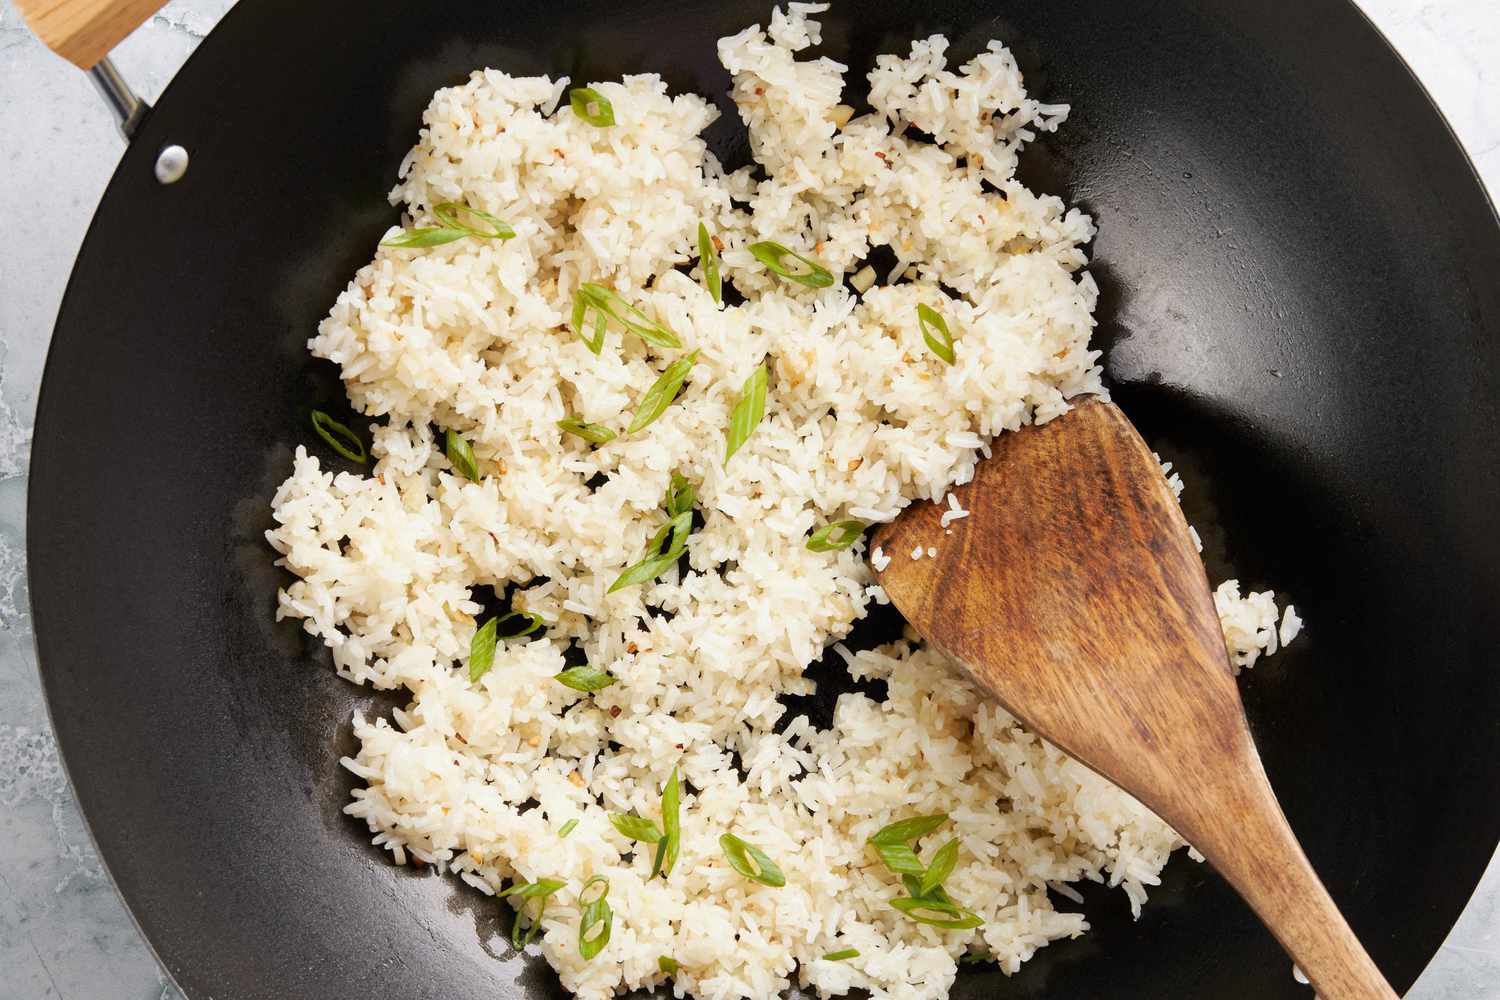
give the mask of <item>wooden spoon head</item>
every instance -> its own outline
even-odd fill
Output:
[[[953,491],[970,514],[942,528],[943,506],[915,504],[871,540],[891,559],[876,577],[897,608],[923,636],[960,663],[1025,725],[1136,795],[1172,823],[1185,814],[1172,807],[1189,779],[1185,763],[1209,754],[1214,767],[1233,766],[1234,756],[1258,770],[1206,575],[1182,513],[1156,459],[1122,413],[1107,401],[1085,400],[1063,417],[996,438],[993,457],[979,464],[973,481]]]

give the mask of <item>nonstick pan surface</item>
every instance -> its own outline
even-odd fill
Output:
[[[653,4],[244,0],[191,57],[123,158],[80,253],[52,343],[36,424],[29,511],[30,586],[44,681],[63,755],[104,860],[161,961],[192,998],[543,997],[562,993],[541,958],[511,952],[499,906],[454,881],[391,865],[341,809],[353,784],[337,759],[352,750],[351,712],[386,713],[396,702],[339,680],[295,623],[271,621],[280,577],[261,535],[312,406],[345,409],[335,372],[307,356],[303,343],[396,214],[384,198],[431,93],[481,66],[594,80],[659,69],[673,88],[709,94],[729,113],[709,133],[716,152],[734,164],[748,155],[713,42],[769,15],[763,2]],[[1409,986],[1449,930],[1500,838],[1500,673],[1493,626],[1499,603],[1500,228],[1470,165],[1423,92],[1373,28],[1344,0],[1275,4],[1242,0],[848,3],[828,13],[823,47],[861,78],[876,54],[942,30],[961,59],[995,36],[1014,46],[1035,94],[1075,105],[1069,122],[1027,154],[1022,177],[1096,215],[1093,271],[1102,289],[1099,338],[1117,399],[1163,456],[1179,464],[1212,577],[1277,588],[1309,621],[1304,638],[1242,679],[1243,697],[1269,773],[1312,861],[1395,986]],[[954,998],[1305,998],[1278,946],[1211,870],[1178,854],[1137,922],[1119,891],[1088,889],[1089,936],[1047,947],[1016,976],[964,970]],[[158,186],[150,167],[165,143],[186,145],[193,165],[178,185]]]

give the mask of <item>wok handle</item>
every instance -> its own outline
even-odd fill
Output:
[[[104,59],[108,52],[160,8],[165,0],[17,0],[17,6],[33,32],[53,51],[85,70],[92,69]]]

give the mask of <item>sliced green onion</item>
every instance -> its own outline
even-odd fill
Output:
[[[507,889],[497,894],[495,898],[503,898],[514,896],[520,899],[527,899],[549,895],[564,887],[565,881],[561,880],[544,878],[533,882],[518,882]]]
[[[678,858],[681,838],[680,817],[680,784],[678,770],[675,766],[663,790],[661,810],[664,835],[658,846],[650,878],[655,876],[660,872],[664,878],[670,874]]]
[[[932,832],[944,825],[949,819],[948,814],[936,814],[911,817],[888,825],[869,838],[870,844],[903,844]]]
[[[749,252],[769,270],[782,277],[808,287],[819,289],[832,286],[835,280],[831,271],[818,260],[795,252],[776,242],[765,241],[752,244],[748,247]],[[796,263],[788,264],[786,258],[790,258]]]
[[[612,910],[607,900],[609,885],[608,879],[601,875],[595,875],[586,882],[579,895],[582,911],[579,924],[578,943],[580,956],[585,960],[591,960],[608,944],[612,928]],[[595,895],[591,895],[591,888],[602,883],[602,890]]]
[[[768,375],[767,365],[763,362],[749,375],[743,384],[741,394],[732,411],[730,424],[726,438],[725,466],[737,450],[744,445],[764,417]]]
[[[540,879],[533,883],[519,882],[497,895],[499,899],[513,894],[523,900],[521,907],[517,910],[511,936],[512,946],[519,951],[524,949],[540,930],[542,915],[551,896],[565,885],[563,881],[555,879]],[[527,919],[526,904],[534,898],[541,900],[535,917]]]
[[[632,814],[627,815],[611,813],[608,818],[617,831],[630,840],[652,844],[656,844],[662,840],[664,835],[654,822]]]
[[[516,233],[510,225],[494,216],[460,202],[445,202],[433,206],[432,213],[446,228],[460,230],[466,234],[477,238],[507,240],[515,237]],[[464,221],[464,215],[470,216],[486,224],[490,228],[482,229]]]
[[[720,837],[720,844],[726,858],[733,869],[744,877],[770,887],[781,887],[785,885],[785,877],[783,872],[763,851],[732,834],[726,833]]]
[[[596,127],[609,127],[616,123],[611,103],[593,87],[579,87],[570,89],[569,99],[572,110],[576,116],[587,123]]]
[[[447,227],[427,227],[405,230],[395,237],[381,241],[380,247],[412,249],[438,246],[457,241],[470,235],[466,230]]]
[[[584,313],[592,309],[616,321],[628,330],[647,342],[660,347],[677,349],[682,346],[676,334],[660,323],[652,320],[638,308],[627,302],[615,291],[597,283],[585,282],[575,293],[574,320],[575,329],[579,328]],[[602,345],[602,329],[596,325],[596,337]],[[595,353],[600,353],[585,336],[585,341]],[[583,302],[583,310],[578,306]]]
[[[661,972],[669,975],[674,974],[678,971],[680,967],[677,961],[667,956],[660,956],[658,959],[658,966]]]
[[[821,957],[826,961],[841,961],[853,958],[859,957],[860,953],[857,949],[849,948],[828,953]]]
[[[313,410],[310,415],[312,424],[318,435],[341,456],[351,461],[361,464],[367,464],[368,455],[362,440],[347,426],[335,420],[322,410]]]
[[[558,835],[559,839],[566,838],[578,825],[579,821],[576,817],[567,821],[560,829]]]
[[[898,874],[920,877],[926,873],[926,868],[912,848],[906,844],[894,843],[881,843],[873,845],[887,867],[892,871]]]
[[[615,580],[607,592],[613,592],[617,590],[643,583],[656,578],[677,563],[679,555],[665,555],[647,558],[628,568]]]
[[[940,847],[933,857],[932,861],[921,878],[918,896],[925,897],[942,884],[952,873],[956,867],[959,849],[959,843],[955,838]]]
[[[722,305],[722,281],[719,256],[711,235],[705,223],[700,221],[698,229],[698,241],[704,284],[716,305]]]
[[[572,327],[588,349],[595,355],[600,355],[604,343],[607,325],[607,314],[601,309],[593,304],[588,297],[584,296],[581,289],[575,294],[571,320]],[[594,318],[593,337],[588,336],[587,328],[588,313],[592,311]]]
[[[674,516],[659,528],[648,543],[645,556],[638,562],[624,570],[609,588],[608,593],[654,579],[676,563],[685,549],[687,537],[691,530],[692,514],[690,509]],[[669,531],[672,539],[666,551],[661,551],[661,546],[666,543]]]
[[[593,444],[601,445],[613,440],[616,436],[614,431],[600,424],[588,422],[574,416],[570,416],[556,421],[556,426],[565,432],[575,435]]]
[[[450,429],[445,432],[445,454],[453,468],[471,481],[480,482],[480,476],[471,446],[461,435]]]
[[[682,554],[686,546],[686,541],[691,530],[692,518],[691,508],[675,514],[655,532],[646,548],[647,554],[659,552],[661,556],[674,559]],[[664,552],[661,548],[666,541],[670,532],[670,543]]]
[[[925,304],[918,304],[917,312],[925,343],[931,351],[948,365],[954,365],[956,358],[954,347],[954,339],[943,316]]]
[[[856,520],[847,520],[828,524],[814,532],[807,541],[806,548],[815,552],[829,552],[848,548],[861,536],[866,526],[863,522]]]
[[[929,898],[914,898],[902,897],[890,901],[891,905],[912,919],[928,925],[944,929],[969,929],[982,926],[984,922],[978,915],[967,909],[952,903]]]
[[[695,350],[690,354],[673,361],[646,392],[626,433],[635,434],[659,418],[680,392],[683,383],[696,361],[699,353]]]
[[[606,876],[596,874],[585,882],[579,893],[579,901],[580,907],[586,907],[606,898],[610,890],[610,883]],[[598,886],[598,892],[593,890]]]
[[[572,689],[587,693],[596,692],[617,682],[617,678],[605,671],[587,664],[566,669],[555,676],[555,680]]]
[[[671,478],[668,492],[665,497],[663,503],[669,515],[674,517],[692,510],[695,502],[695,486],[680,473],[673,471]]]
[[[498,639],[505,640],[523,637],[532,634],[546,624],[540,615],[526,611],[513,611],[498,619],[497,629],[513,619],[518,619],[527,623],[520,631],[508,632],[498,635]]]
[[[477,630],[471,640],[470,654],[468,666],[469,678],[471,682],[476,682],[492,668],[497,642],[498,618],[491,618]]]
[[[944,903],[952,903],[951,899],[940,885],[927,893],[922,893],[920,880],[916,875],[906,874],[901,876],[903,884],[912,898],[919,898],[934,899]]]

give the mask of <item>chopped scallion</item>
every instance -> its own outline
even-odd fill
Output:
[[[399,235],[381,241],[380,246],[391,248],[411,249],[432,247],[447,244],[464,238],[471,234],[464,230],[450,227],[424,227],[404,230]]]
[[[718,252],[713,242],[713,238],[704,222],[700,222],[698,229],[698,242],[700,254],[700,265],[703,271],[704,284],[716,305],[722,305],[722,279]]]
[[[347,426],[337,421],[321,410],[312,410],[311,415],[311,422],[318,435],[341,456],[351,461],[361,464],[367,464],[368,454],[362,440]]]
[[[829,552],[848,548],[861,536],[866,526],[863,522],[855,520],[847,520],[828,524],[814,532],[807,541],[806,546],[809,550],[816,552]]]
[[[519,951],[524,949],[540,930],[542,915],[551,896],[566,884],[561,879],[540,879],[532,883],[518,882],[497,895],[497,899],[513,895],[522,900],[513,924],[511,939],[513,947]],[[526,907],[531,899],[541,900],[535,916],[528,918]]]
[[[940,886],[927,893],[922,893],[920,878],[910,874],[903,874],[902,882],[911,898],[924,898],[935,899],[945,903],[952,903],[951,899]]]
[[[466,440],[456,432],[450,429],[445,432],[445,455],[455,470],[471,481],[480,482],[480,475],[472,448]]]
[[[508,224],[494,216],[460,202],[445,202],[433,206],[433,214],[446,228],[459,230],[468,235],[484,239],[508,240],[516,235],[515,230]],[[465,221],[466,215],[485,223],[488,228],[482,229]]]
[[[661,810],[664,835],[658,846],[653,865],[651,878],[660,872],[664,878],[670,875],[679,855],[681,838],[680,815],[680,786],[678,769],[675,767],[663,790]]]
[[[604,343],[608,318],[606,313],[592,302],[590,297],[585,295],[581,289],[575,293],[571,324],[578,336],[592,353],[596,355],[600,354]],[[592,337],[588,332],[588,320],[591,312],[594,321]]]
[[[585,960],[590,960],[600,952],[609,941],[612,928],[612,910],[607,900],[609,885],[608,879],[601,875],[595,875],[586,882],[579,895],[579,900],[582,909],[579,926],[578,943],[580,956]],[[593,889],[597,886],[603,886],[596,894]]]
[[[769,270],[782,277],[811,288],[820,289],[832,286],[835,280],[831,271],[818,260],[795,252],[776,242],[764,241],[751,244],[748,248],[749,252]]]
[[[555,675],[555,680],[572,689],[587,693],[596,692],[617,682],[617,678],[605,671],[587,664],[569,668]]]
[[[679,963],[675,960],[667,956],[660,956],[658,959],[658,966],[661,972],[670,975],[675,974],[680,968]]]
[[[903,897],[891,900],[891,905],[912,919],[925,924],[943,929],[971,929],[982,925],[984,920],[971,911],[956,904],[935,899]]]
[[[516,234],[511,226],[494,216],[463,203],[450,201],[432,206],[432,215],[443,225],[436,227],[425,227],[403,230],[399,235],[382,241],[380,245],[385,247],[411,249],[443,245],[468,237],[505,240],[513,238]],[[474,225],[469,218],[484,223],[485,228]]]
[[[892,871],[898,874],[911,875],[919,877],[925,874],[926,868],[910,845],[899,843],[879,843],[873,845],[884,863]]]
[[[931,351],[948,365],[953,365],[957,359],[954,347],[954,338],[943,316],[925,304],[918,304],[917,312],[925,343]]]
[[[612,584],[608,592],[613,592],[617,590],[643,583],[656,578],[677,563],[680,554],[667,553],[659,556],[650,556],[626,569]]]
[[[744,877],[770,887],[781,887],[785,885],[785,877],[783,872],[763,851],[732,834],[726,833],[720,837],[720,844],[726,858],[733,869]]]
[[[598,354],[602,345],[605,325],[602,316],[612,319],[648,343],[664,348],[677,349],[682,346],[680,340],[669,328],[651,319],[639,309],[627,302],[617,292],[596,283],[587,282],[580,285],[575,294],[573,314],[573,326],[592,352]],[[601,318],[596,321],[594,336],[591,340],[584,330],[589,310],[596,312]]]
[[[513,611],[498,619],[497,629],[514,619],[527,623],[518,631],[510,631],[496,636],[500,640],[505,640],[523,637],[534,633],[547,623],[538,614],[526,611]]]
[[[679,393],[683,383],[698,358],[698,350],[673,361],[646,392],[626,433],[633,434],[643,429],[661,416]]]
[[[611,823],[620,834],[630,840],[652,844],[656,844],[662,840],[664,835],[655,823],[640,816],[611,813],[608,817]]]
[[[669,521],[661,526],[648,543],[645,555],[640,561],[624,570],[610,587],[608,593],[654,579],[676,563],[685,550],[687,538],[691,530],[692,514],[690,509],[673,516]],[[662,550],[664,543],[668,548]]]
[[[577,87],[570,90],[569,99],[572,110],[578,118],[595,127],[608,127],[616,124],[612,104],[595,89],[591,87]]]
[[[768,370],[764,361],[748,376],[743,384],[740,397],[732,410],[730,424],[726,437],[726,451],[724,461],[726,467],[729,460],[747,441],[763,418],[767,391]]]
[[[596,445],[601,445],[613,440],[616,436],[615,432],[609,428],[597,423],[587,422],[576,416],[570,416],[556,421],[556,426],[565,432],[572,434]]]
[[[940,847],[922,875],[917,895],[925,897],[941,885],[952,873],[956,867],[960,843],[955,839],[948,842]]]
[[[692,511],[695,501],[695,487],[681,473],[673,471],[671,478],[668,492],[664,500],[664,506],[671,517]]]
[[[853,958],[859,957],[860,953],[857,949],[849,948],[828,953],[822,956],[823,960],[828,961],[841,961]]]
[[[492,617],[478,629],[471,640],[470,656],[468,666],[469,678],[471,682],[476,682],[492,668],[497,642],[498,619]]]
[[[912,817],[887,825],[869,838],[871,844],[893,843],[904,844],[934,831],[946,823],[949,818],[947,813]]]
[[[563,880],[543,878],[533,882],[518,882],[502,892],[496,894],[496,898],[504,898],[512,896],[522,899],[528,899],[552,894],[567,884]]]
[[[567,821],[560,829],[558,835],[559,839],[565,838],[578,826],[579,820],[575,817]]]

